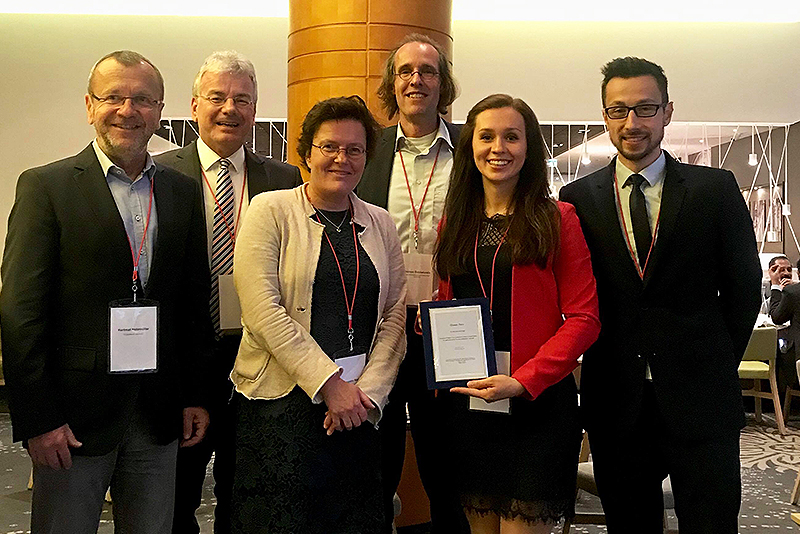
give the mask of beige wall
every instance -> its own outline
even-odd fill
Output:
[[[488,93],[504,91],[526,99],[542,120],[598,120],[600,67],[617,55],[642,55],[662,64],[670,80],[671,96],[676,103],[676,120],[797,122],[800,116],[800,24],[650,24],[489,22],[457,21],[453,23],[455,71],[462,88],[462,97],[454,103],[453,118],[464,119],[469,108]],[[86,124],[83,98],[88,71],[95,60],[109,51],[126,47],[141,52],[160,68],[166,80],[165,116],[188,116],[191,82],[204,57],[214,50],[233,48],[251,58],[259,74],[258,117],[286,117],[287,19],[261,18],[22,15],[0,15],[0,116],[5,119],[0,127],[3,167],[0,173],[0,243],[4,238],[17,175],[24,169],[76,153],[92,139],[92,128]]]

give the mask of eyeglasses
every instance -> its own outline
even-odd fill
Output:
[[[312,143],[312,146],[318,148],[323,156],[330,158],[335,158],[339,152],[344,151],[347,156],[354,159],[358,159],[365,156],[366,152],[366,149],[357,145],[353,145],[345,147],[341,147],[334,143],[326,143],[322,145],[316,145]]]
[[[255,102],[248,97],[244,96],[230,97],[217,95],[209,96],[198,95],[202,98],[206,100],[213,105],[219,107],[223,106],[229,99],[233,100],[234,104],[237,108],[246,108],[252,105]]]
[[[604,108],[605,113],[608,118],[615,120],[626,119],[631,111],[634,111],[635,115],[640,118],[649,118],[653,117],[657,114],[659,109],[665,107],[665,104],[640,104],[635,106],[611,106]]]
[[[404,81],[408,81],[412,79],[415,74],[419,74],[419,76],[422,80],[427,82],[432,80],[439,75],[439,72],[429,67],[423,67],[417,70],[413,70],[409,68],[401,68],[399,72],[395,73],[395,75]]]
[[[126,100],[130,100],[132,107],[139,109],[153,109],[163,102],[160,100],[155,100],[145,95],[124,96],[114,94],[104,97],[100,97],[92,93],[89,93],[92,98],[106,105],[114,107],[122,107]]]

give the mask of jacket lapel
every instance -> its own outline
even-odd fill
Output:
[[[77,155],[75,159],[75,171],[74,179],[78,187],[86,198],[88,207],[97,220],[99,231],[107,233],[107,242],[117,250],[109,252],[112,254],[124,252],[132,270],[132,261],[127,244],[127,235],[120,214],[91,143],[87,148]]]
[[[153,287],[153,282],[160,276],[161,256],[168,253],[173,247],[174,235],[175,196],[172,181],[166,178],[163,172],[158,167],[153,178],[154,198],[158,223],[155,247],[148,282],[148,288]]]
[[[653,271],[657,269],[667,244],[672,235],[686,192],[686,188],[684,184],[684,177],[679,164],[670,155],[665,152],[666,162],[666,173],[663,186],[659,218],[658,230],[649,265],[644,278],[645,286],[652,277]]]
[[[245,163],[248,192],[248,198],[251,202],[253,197],[257,192],[274,190],[275,187],[267,173],[265,168],[245,146]]]

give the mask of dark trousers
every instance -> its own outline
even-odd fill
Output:
[[[589,434],[595,477],[610,534],[629,533],[645,534],[662,532],[663,512],[662,480],[670,475],[675,502],[675,509],[681,534],[736,534],[738,530],[738,517],[741,501],[741,483],[739,453],[739,432],[735,430],[709,439],[689,441],[677,438],[669,432],[659,412],[652,384],[646,383],[642,412],[633,428],[624,431],[604,432],[597,428]]]
[[[427,389],[422,343],[422,337],[414,332],[414,323],[417,309],[409,307],[407,311],[407,354],[400,368],[396,383],[390,395],[379,426],[382,451],[382,477],[384,489],[385,511],[387,521],[386,532],[390,532],[393,519],[393,499],[400,481],[405,454],[406,430],[407,425],[406,404],[408,408],[412,436],[421,480],[430,502],[431,522],[431,532],[453,534],[471,532],[458,497],[453,488],[452,478],[448,476],[444,455],[448,453],[443,446],[440,406],[432,391]]]
[[[179,449],[177,463],[175,509],[172,530],[172,534],[197,534],[201,531],[195,513],[201,504],[203,488],[207,467],[213,453],[215,454],[213,467],[214,485],[214,492],[216,499],[214,526],[214,534],[228,534],[230,530],[230,520],[231,498],[235,461],[235,417],[229,402],[233,390],[229,377],[238,349],[241,336],[223,336],[215,342],[213,354],[213,367],[210,371],[213,375],[209,381],[213,389],[212,403],[209,407],[211,422],[205,438],[196,446]]]

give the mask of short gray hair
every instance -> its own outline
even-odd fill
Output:
[[[258,96],[258,90],[255,69],[251,61],[236,51],[229,50],[227,51],[217,51],[208,56],[199,70],[194,80],[192,88],[192,95],[195,97],[200,96],[199,91],[202,77],[206,72],[221,73],[246,74],[254,84],[254,93],[253,98],[256,103]]]
[[[95,76],[96,70],[101,63],[108,59],[114,59],[119,63],[127,67],[132,67],[142,63],[146,63],[152,67],[156,74],[160,92],[160,99],[163,100],[164,96],[164,80],[158,68],[149,60],[142,55],[136,52],[128,50],[118,50],[105,55],[95,63],[90,72],[87,85],[87,92],[92,94],[92,89],[93,81]]]

